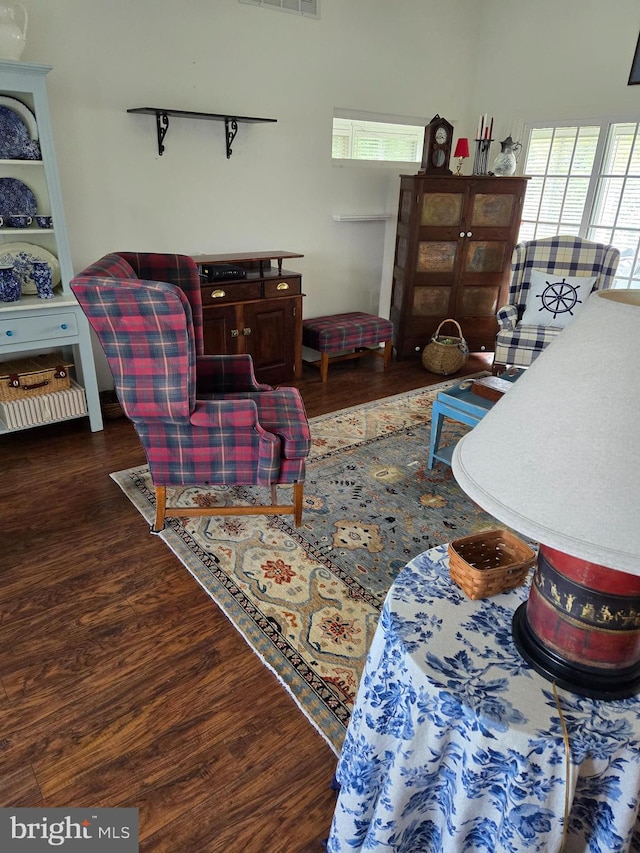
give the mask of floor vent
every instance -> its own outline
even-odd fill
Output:
[[[319,6],[320,0],[240,0],[241,3],[288,12],[302,15],[306,17],[319,18]]]

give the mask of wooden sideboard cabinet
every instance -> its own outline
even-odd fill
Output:
[[[458,321],[471,352],[494,351],[497,329],[496,312],[506,300],[509,283],[512,253],[517,239],[527,182],[527,177],[454,176],[432,177],[423,175],[405,176],[401,178],[390,318],[394,325],[394,347],[399,359],[419,356],[441,322],[449,317]],[[442,332],[456,334],[453,323],[443,327]]]
[[[203,310],[204,344],[206,354],[226,354],[249,353],[253,359],[255,374],[259,381],[274,385],[290,382],[302,376],[302,289],[301,274],[281,268],[283,259],[304,257],[299,254],[280,251],[273,252],[197,255],[192,257],[200,269]],[[209,281],[208,268],[217,264],[227,264],[240,267],[246,271],[246,278],[219,278]]]

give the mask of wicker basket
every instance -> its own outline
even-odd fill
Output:
[[[125,416],[124,412],[116,394],[114,390],[100,391],[100,400],[101,410],[104,418],[108,420],[118,419]]]
[[[442,375],[447,375],[455,373],[463,367],[467,360],[469,351],[460,326],[454,319],[443,320],[432,336],[431,340],[425,347],[422,354],[422,363],[425,369],[430,372]],[[440,330],[447,323],[455,324],[458,335],[441,335]]]
[[[494,529],[456,540],[448,544],[450,577],[473,600],[484,598],[512,589],[523,584],[530,569],[536,561],[536,554],[527,544],[510,532],[502,529]]]
[[[61,353],[53,352],[36,356],[13,361],[0,362],[0,401],[6,402],[25,399],[43,394],[48,394],[56,391],[67,390],[71,387],[70,368],[74,365],[63,357]]]

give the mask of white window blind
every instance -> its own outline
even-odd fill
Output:
[[[534,128],[530,135],[524,174],[530,176],[523,211],[520,239],[531,239],[564,234],[576,235],[580,233],[600,129],[599,126],[578,127]]]
[[[637,123],[587,124],[586,125],[534,127],[530,130],[523,174],[530,176],[525,200],[519,239],[524,240],[564,234],[574,234],[599,242],[610,243],[620,250],[621,256],[615,287],[640,287],[640,148],[639,127]]]
[[[595,197],[589,221],[588,237],[597,241],[611,243],[621,250],[621,258],[616,279],[616,287],[640,287],[640,148],[639,127],[637,123],[613,124],[609,132],[601,169],[597,177]]]
[[[332,139],[332,158],[371,161],[417,162],[421,160],[424,135],[424,126],[409,125],[334,117]]]

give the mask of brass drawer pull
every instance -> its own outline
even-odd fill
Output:
[[[217,290],[212,291],[210,295],[213,299],[219,298],[223,298],[227,295],[225,291],[221,289],[217,289]]]
[[[280,291],[284,291],[289,289],[289,283],[287,282],[280,282],[277,286],[276,290]]]
[[[246,336],[251,335],[251,328],[249,327],[245,327],[243,330],[243,334]]]

